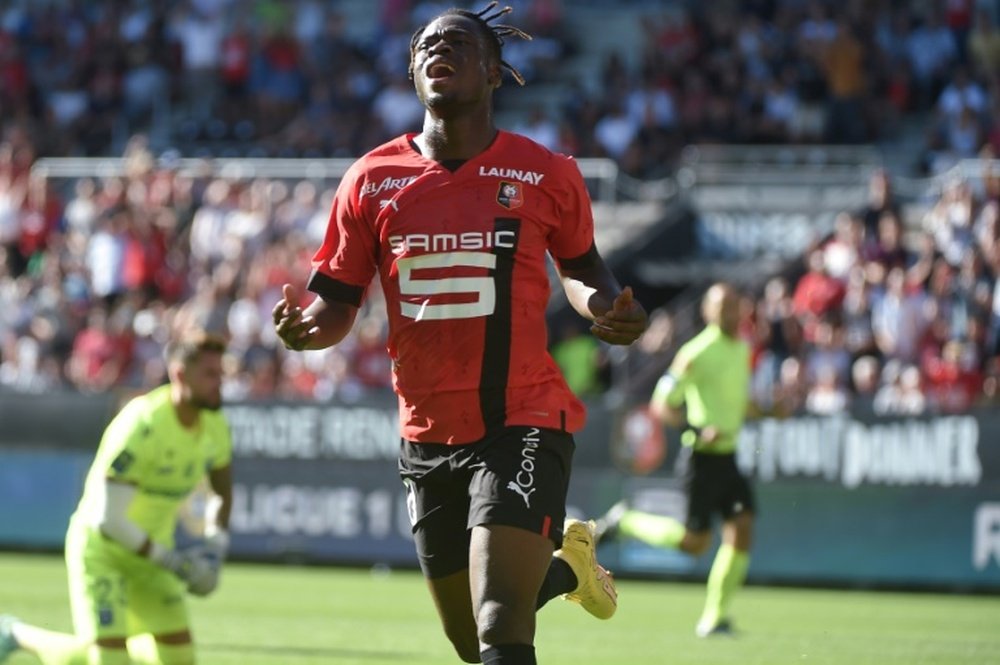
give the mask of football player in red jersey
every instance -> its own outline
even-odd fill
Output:
[[[386,300],[394,387],[399,399],[402,438],[399,468],[407,490],[417,552],[447,635],[463,662],[534,664],[535,609],[560,594],[602,619],[610,618],[617,606],[614,581],[594,558],[593,523],[563,519],[574,443],[572,433],[583,426],[585,413],[547,351],[546,306],[550,296],[546,254],[555,259],[568,300],[599,339],[612,344],[631,344],[645,331],[647,315],[628,287],[622,290],[595,248],[590,201],[580,172],[572,158],[553,153],[529,139],[495,128],[492,98],[506,68],[521,83],[521,76],[501,58],[504,36],[528,37],[518,29],[494,22],[510,10],[491,4],[483,12],[449,9],[413,35],[409,70],[426,112],[421,133],[401,136],[363,155],[346,173],[335,197],[324,242],[314,256],[308,289],[318,296],[301,310],[299,289],[287,284],[272,313],[276,331],[288,349],[323,349],[339,343],[350,330],[369,283],[378,273]]]

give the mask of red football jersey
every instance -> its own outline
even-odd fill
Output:
[[[393,384],[399,399],[402,436],[410,441],[461,444],[478,440],[494,426],[525,425],[575,431],[584,425],[585,408],[568,388],[557,365],[548,353],[545,313],[550,294],[546,254],[550,253],[564,267],[585,267],[594,261],[593,220],[588,193],[575,162],[519,135],[501,131],[489,148],[452,171],[420,154],[409,134],[384,144],[358,160],[345,175],[335,196],[324,242],[314,257],[309,289],[325,299],[359,305],[377,269],[381,279],[389,320],[388,352],[393,362]]]

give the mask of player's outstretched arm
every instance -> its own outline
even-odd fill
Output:
[[[687,387],[691,380],[691,361],[683,354],[683,349],[672,362],[669,368],[659,379],[649,399],[648,406],[650,413],[666,425],[679,428],[687,427],[686,408],[685,400]]]
[[[326,301],[317,296],[304,310],[299,305],[299,294],[291,284],[284,284],[281,298],[272,309],[272,318],[276,333],[288,349],[297,351],[323,349],[339,343],[348,333],[352,327],[358,311],[356,307],[342,302]]]
[[[172,572],[183,580],[190,588],[204,590],[203,596],[212,590],[217,582],[217,571],[212,562],[197,553],[170,549],[152,541],[148,534],[128,517],[128,510],[138,491],[134,485],[107,479],[104,485],[104,508],[97,525],[102,534],[140,556],[147,557],[156,564]]]
[[[570,303],[580,315],[592,321],[591,332],[601,340],[611,344],[628,345],[637,340],[647,327],[647,315],[641,304],[634,299],[631,287],[621,288],[603,260],[598,256],[596,261],[586,268],[560,270],[563,287]]]
[[[658,391],[654,391],[648,405],[650,413],[664,424],[673,427],[683,427],[686,423],[686,411],[683,406],[677,407],[672,406],[662,397],[658,395]]]

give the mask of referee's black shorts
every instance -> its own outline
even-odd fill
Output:
[[[567,493],[575,444],[572,435],[563,431],[523,426],[505,427],[471,444],[453,445],[401,442],[399,471],[407,491],[407,505],[420,565],[427,578],[440,578],[468,568],[471,528],[480,525],[501,525],[519,527],[549,538],[556,548],[561,547]]]
[[[719,513],[725,521],[743,512],[756,513],[756,503],[753,491],[748,479],[740,471],[735,460],[735,454],[714,454],[691,452],[685,475],[685,488],[688,500],[686,527],[691,531],[704,531],[711,528],[713,514]]]

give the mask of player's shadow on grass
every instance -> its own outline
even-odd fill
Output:
[[[200,643],[198,649],[202,651],[261,654],[274,654],[279,655],[283,658],[304,658],[308,657],[339,658],[394,660],[413,662],[417,661],[421,655],[409,652],[382,650],[360,650],[350,649],[280,646],[214,643]]]

